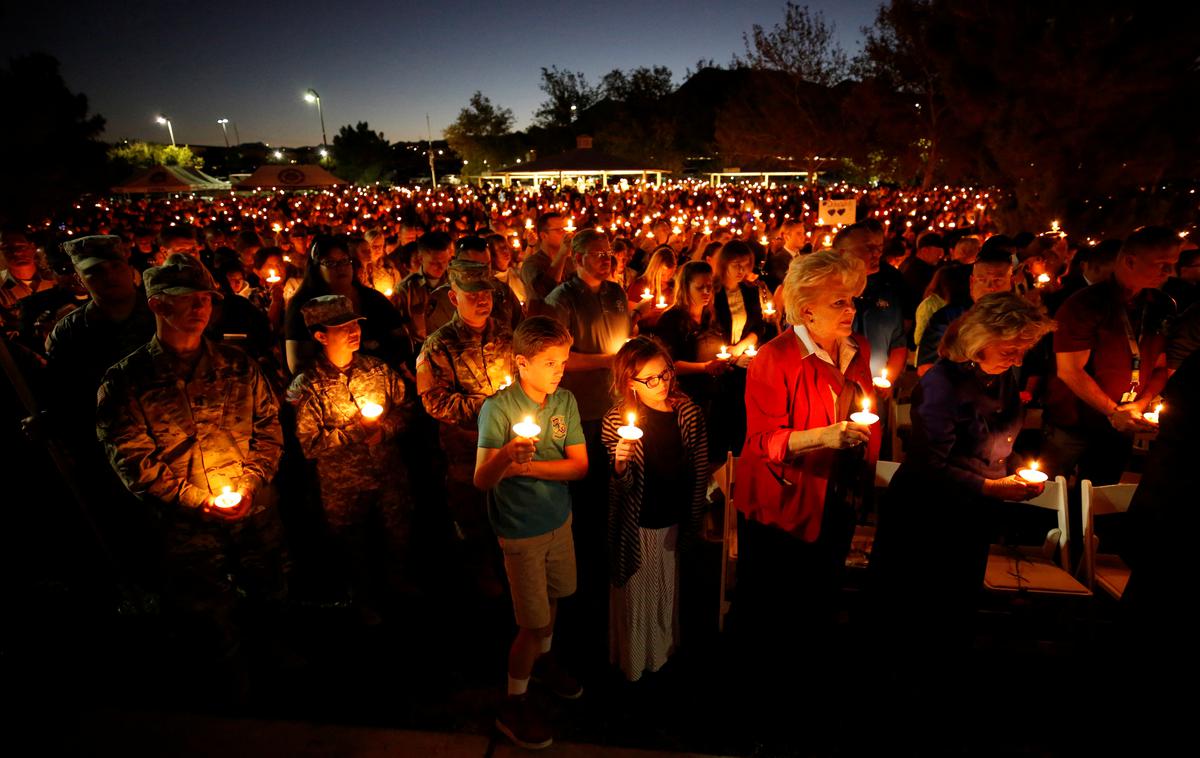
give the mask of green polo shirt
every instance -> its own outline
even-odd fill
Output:
[[[544,405],[540,406],[528,397],[518,381],[488,398],[480,410],[478,448],[500,449],[515,436],[512,427],[529,415],[541,429],[534,457],[535,461],[556,461],[566,459],[566,448],[571,445],[581,445],[585,442],[577,403],[571,392],[561,387],[547,397]],[[489,519],[494,530],[500,537],[511,539],[534,537],[565,525],[571,510],[571,499],[567,483],[563,481],[549,481],[530,477],[519,476],[502,479],[492,491],[488,506]]]

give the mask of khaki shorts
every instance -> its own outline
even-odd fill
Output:
[[[534,537],[513,539],[497,537],[504,556],[504,564],[510,587],[516,621],[519,627],[527,629],[540,629],[551,625],[550,600],[565,597],[574,593],[576,588],[576,561],[571,528],[572,515],[561,527]]]

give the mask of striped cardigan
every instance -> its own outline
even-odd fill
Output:
[[[610,476],[609,491],[608,546],[610,581],[614,586],[622,587],[640,566],[639,522],[644,490],[644,465],[643,444],[654,442],[645,438],[636,448],[622,476],[615,471],[615,451],[619,439],[618,428],[624,424],[625,406],[620,404],[608,411],[602,420],[601,438],[607,452]],[[672,400],[681,435],[687,468],[692,474],[692,496],[688,523],[680,525],[685,533],[697,533],[706,507],[710,471],[705,421],[699,408],[685,396]]]

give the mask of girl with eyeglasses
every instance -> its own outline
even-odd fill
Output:
[[[645,672],[657,672],[678,648],[680,636],[679,547],[682,537],[698,533],[705,507],[709,470],[706,425],[701,410],[676,388],[673,363],[664,346],[652,337],[638,336],[626,343],[616,355],[614,365],[614,392],[621,400],[604,416],[601,437],[608,454],[609,472],[608,556],[610,585],[609,639],[611,660],[631,683],[639,680]],[[630,415],[643,436],[633,441],[620,429],[631,425]]]

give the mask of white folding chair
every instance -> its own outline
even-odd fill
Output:
[[[724,496],[724,510],[719,602],[719,616],[718,623],[719,631],[723,631],[724,620],[731,606],[729,598],[730,583],[733,578],[737,556],[737,517],[734,502],[734,492],[736,459],[730,451],[724,464],[715,475],[718,484]]]
[[[869,565],[876,529],[873,524],[856,524],[850,550],[847,555],[846,564],[847,568],[865,568]],[[892,479],[900,464],[896,462],[880,460],[876,463],[874,483],[875,490],[884,490],[888,488]]]
[[[899,462],[879,460],[876,465],[875,476],[875,487],[878,489],[884,489],[888,488],[893,477],[900,466]]]
[[[1047,540],[1042,546],[1027,547],[992,545],[989,554],[984,584],[988,590],[1005,593],[1032,593],[1058,595],[1090,596],[1091,592],[1071,575],[1069,568],[1069,523],[1067,513],[1066,479],[1060,476],[1046,483],[1043,493],[1025,504],[1056,511],[1057,527],[1049,532]]]
[[[1120,484],[1094,487],[1089,479],[1081,482],[1083,537],[1083,576],[1089,589],[1094,590],[1097,584],[1107,593],[1116,599],[1120,599],[1129,580],[1130,569],[1118,555],[1099,553],[1099,542],[1094,529],[1094,516],[1126,512],[1136,490],[1137,484]]]
[[[912,424],[911,413],[912,405],[908,403],[900,403],[892,401],[889,405],[888,413],[889,417],[889,426],[892,448],[892,457],[897,461],[903,461],[905,457],[904,445],[900,430],[910,431]]]

